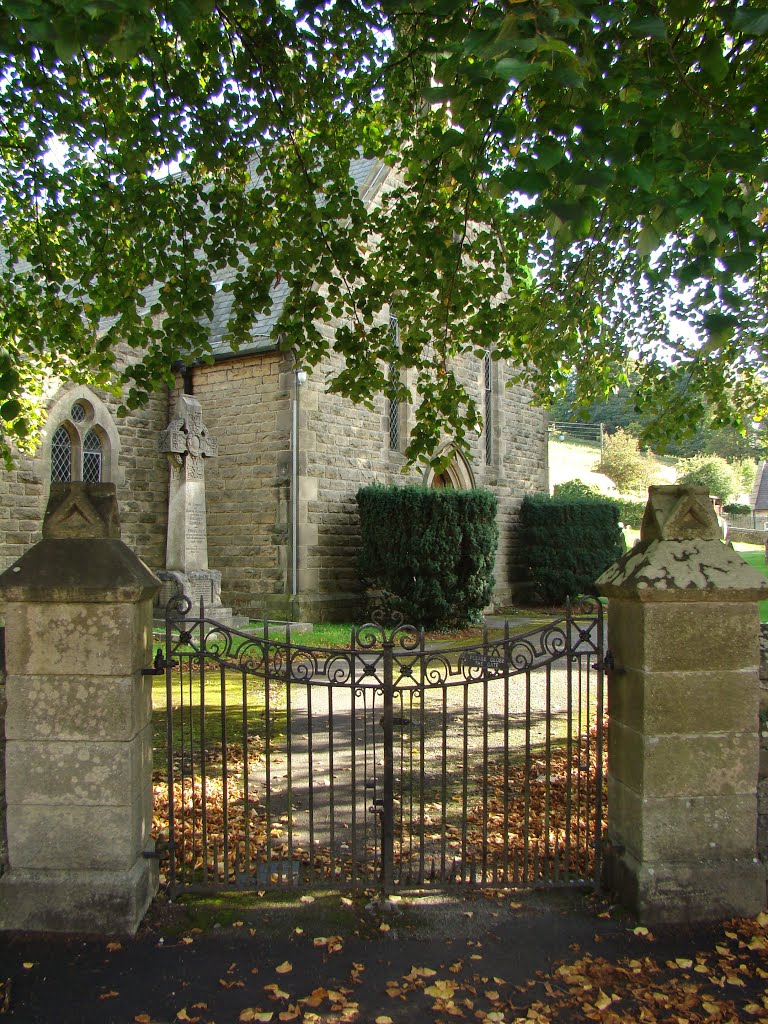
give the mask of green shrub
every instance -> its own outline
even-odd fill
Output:
[[[752,509],[750,505],[738,503],[731,503],[723,505],[723,510],[724,512],[734,516],[740,516],[749,515],[752,513]]]
[[[647,502],[645,500],[639,501],[634,501],[630,499],[612,498],[612,497],[608,499],[618,505],[620,522],[626,527],[634,529],[640,529]]]
[[[588,484],[578,479],[575,479],[558,484],[556,484],[553,489],[555,496],[566,498],[599,497],[601,493],[597,487]]]
[[[639,530],[646,507],[646,500],[634,500],[603,494],[597,487],[587,484],[580,480],[576,479],[559,484],[556,484],[553,489],[555,497],[566,499],[595,498],[614,503],[618,507],[620,521],[625,526]]]
[[[594,592],[594,582],[624,551],[623,535],[619,525],[619,506],[612,500],[587,498],[567,499],[545,495],[530,495],[523,500],[520,517],[520,545],[527,568],[528,580],[533,584],[536,597],[543,603],[562,604],[566,598]]]
[[[426,627],[476,621],[490,601],[494,587],[493,573],[498,537],[496,519],[497,499],[490,491],[438,489],[373,485],[360,489],[357,495],[361,524],[362,544],[359,563],[362,580],[368,588],[383,591],[390,609],[402,612],[407,622]]]
[[[650,480],[652,467],[649,458],[640,451],[638,439],[620,428],[615,433],[604,438],[599,470],[611,479],[620,491],[629,491],[646,488]]]
[[[710,495],[718,497],[725,502],[740,489],[740,479],[732,466],[719,456],[713,455],[697,455],[689,459],[681,460],[679,465],[677,483],[685,485],[696,485],[706,487]]]

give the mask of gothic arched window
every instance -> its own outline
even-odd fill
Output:
[[[396,451],[400,450],[401,438],[400,405],[398,396],[399,372],[396,362],[391,362],[388,368],[388,392],[387,397],[388,432],[389,450]],[[400,346],[399,323],[397,314],[390,314],[389,323],[389,332],[394,346],[399,352]]]
[[[72,445],[70,437],[64,426],[58,426],[53,435],[51,445],[51,482],[69,482],[72,478]]]
[[[94,405],[83,397],[71,404],[63,421],[59,422],[51,437],[50,454],[50,482],[82,481],[88,483],[98,483],[105,479],[105,469],[109,453],[107,435],[103,427],[95,422],[97,418]]]
[[[493,433],[494,429],[493,416],[493,391],[492,358],[489,350],[483,357],[483,403],[485,463],[492,466],[494,456]]]
[[[102,444],[96,431],[92,429],[88,433],[83,441],[82,474],[83,482],[89,483],[100,482],[102,478]]]

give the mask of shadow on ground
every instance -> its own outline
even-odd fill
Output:
[[[639,930],[623,912],[580,888],[466,896],[416,892],[383,906],[371,899],[318,891],[305,897],[241,894],[156,902],[136,938],[107,939],[7,934],[0,939],[0,1011],[7,1000],[6,1020],[36,1024],[144,1024],[191,1020],[204,1024],[233,1024],[241,1021],[372,1022],[385,1017],[395,1022],[467,1020],[518,1021],[621,1020],[619,981],[607,995],[591,976],[596,964],[619,965],[615,978],[646,972],[663,991],[660,970],[681,981],[680,963],[689,963],[692,982],[710,985],[702,973],[692,974],[696,957],[729,941],[721,925]],[[735,1019],[761,1020],[748,1006],[761,1010],[768,942],[752,938],[753,946],[738,940],[748,954],[733,991]],[[703,1012],[701,1019],[727,1020],[721,1017]]]

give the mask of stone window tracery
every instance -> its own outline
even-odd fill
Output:
[[[83,441],[82,480],[87,483],[100,482],[102,477],[102,447],[100,439],[95,430],[90,430]]]
[[[483,391],[484,447],[485,463],[489,466],[493,464],[494,456],[493,433],[494,428],[493,415],[493,391],[492,358],[489,350],[483,357]]]
[[[69,435],[64,426],[58,426],[53,435],[51,445],[51,482],[71,482],[72,444]]]
[[[115,433],[109,412],[94,395],[92,401],[84,395],[74,401],[63,398],[51,410],[49,423],[55,425],[50,438],[49,464],[51,483],[78,481],[97,483],[112,479],[113,446],[109,438]]]

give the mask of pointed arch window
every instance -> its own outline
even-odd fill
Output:
[[[59,422],[51,436],[50,449],[50,480],[54,483],[81,481],[87,483],[98,483],[108,478],[108,471],[110,451],[109,442],[109,432],[104,425],[106,413],[97,406],[95,397],[93,403],[82,397],[66,408],[66,417]]]
[[[493,438],[493,400],[492,359],[490,351],[486,351],[483,360],[483,391],[484,401],[483,408],[485,461],[486,465],[492,465],[494,453]]]
[[[399,374],[397,364],[393,362],[389,364],[388,381],[388,415],[389,447],[390,451],[398,451],[400,447],[401,434],[400,425],[400,408],[398,397]],[[389,320],[389,332],[394,346],[399,350],[400,343],[399,330],[399,323],[397,315],[391,314]]]
[[[51,445],[51,482],[70,482],[72,478],[72,444],[69,434],[63,425],[57,428],[53,435]]]
[[[82,475],[83,483],[96,483],[102,480],[102,446],[100,438],[94,430],[89,430],[83,442]]]

